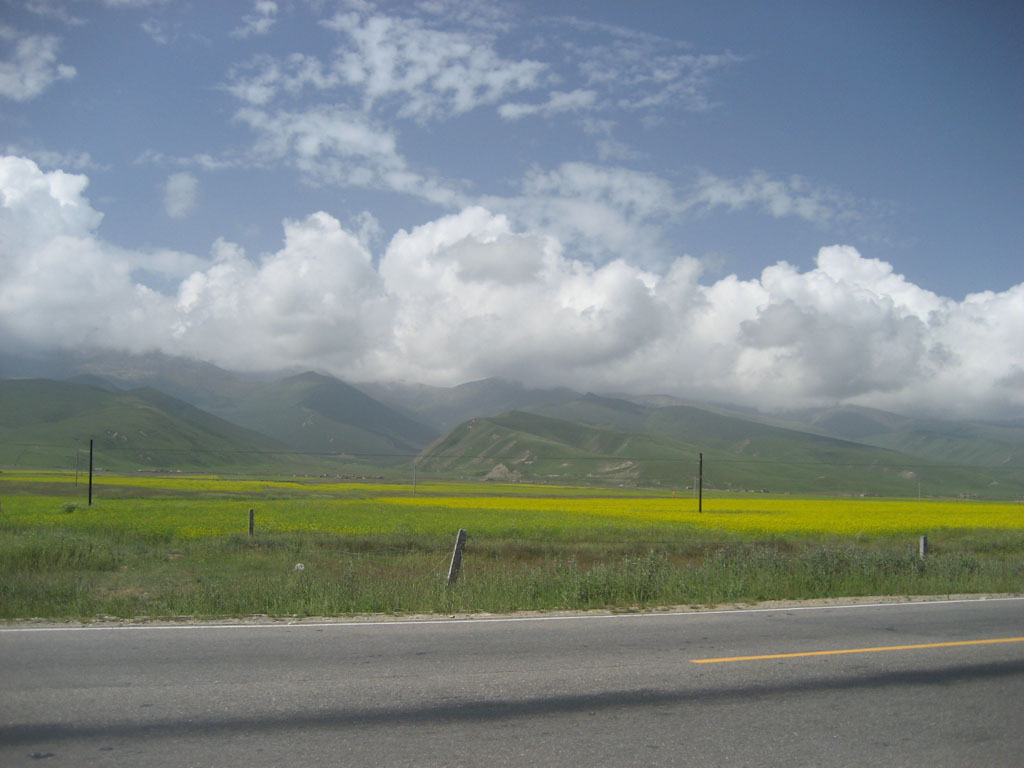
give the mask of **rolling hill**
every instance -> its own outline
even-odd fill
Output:
[[[574,401],[580,394],[567,388],[539,389],[527,388],[521,383],[499,378],[491,378],[450,387],[437,387],[419,384],[396,383],[359,383],[358,388],[375,399],[407,414],[424,424],[430,425],[439,433],[445,432],[470,419],[485,416],[495,416],[512,411],[547,405],[555,406]]]
[[[1019,424],[940,420],[936,419],[914,419],[873,409],[854,406],[842,406],[798,414],[797,419],[817,429],[861,442],[939,461],[979,467],[1024,466],[1024,429]]]
[[[165,393],[215,417],[269,437],[290,451],[310,454],[358,454],[360,462],[375,464],[382,460],[388,463],[409,459],[438,436],[441,431],[422,425],[409,416],[378,402],[357,389],[334,378],[310,372],[294,375],[272,374],[239,374],[207,363],[159,354],[131,355],[104,353],[65,359],[69,379],[112,391],[147,388]]]
[[[569,483],[594,482],[628,485],[658,485],[684,489],[695,485],[699,454],[703,454],[704,488],[713,490],[913,496],[955,496],[967,494],[985,498],[1015,498],[1024,492],[1024,482],[1019,472],[957,466],[917,458],[892,450],[754,423],[679,405],[650,409],[628,402],[589,395],[557,410],[573,417],[570,421],[539,413],[513,412],[499,417],[475,419],[460,426],[425,451],[416,462],[425,471],[453,474],[463,477]]]
[[[272,436],[294,450],[330,454],[345,453],[357,456],[371,463],[408,462],[425,446],[438,437],[437,432],[382,404],[355,388],[336,379],[311,372],[251,386],[233,402],[211,408],[217,415],[253,430]]]
[[[26,379],[0,381],[0,464],[9,467],[74,468],[81,453],[87,453],[92,438],[97,466],[110,470],[166,469],[198,470],[229,467],[237,469],[268,465],[281,466],[285,446],[276,441],[213,416],[165,394],[145,388],[118,393],[81,383]]]

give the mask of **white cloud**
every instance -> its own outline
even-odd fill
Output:
[[[30,12],[39,16],[53,18],[58,20],[71,26],[79,26],[85,24],[85,20],[80,17],[76,16],[59,0],[28,0],[25,3],[25,9]]]
[[[771,179],[764,171],[754,171],[747,178],[736,181],[721,178],[706,172],[701,173],[687,204],[700,209],[708,210],[718,207],[726,207],[733,211],[754,206],[777,218],[793,216],[820,224],[855,218],[859,215],[853,203],[834,192],[814,186],[800,176],[792,176],[786,180]]]
[[[443,205],[452,205],[457,199],[456,192],[442,183],[410,170],[397,150],[395,137],[392,132],[370,122],[363,114],[342,108],[324,107],[297,112],[278,111],[273,113],[253,108],[244,108],[237,113],[236,119],[250,127],[257,136],[252,155],[258,163],[284,162],[291,164],[313,183],[327,183],[342,186],[385,189],[418,196]]]
[[[298,53],[282,58],[262,56],[230,72],[226,89],[235,96],[255,106],[266,106],[281,95],[296,96],[308,88],[315,92],[336,91],[350,108],[424,121],[457,115],[504,100],[510,94],[535,88],[547,67],[538,61],[504,59],[495,51],[490,34],[470,29],[457,32],[433,28],[420,19],[349,10],[322,22],[322,26],[340,34],[343,42],[328,60]]]
[[[154,19],[149,19],[141,23],[140,27],[153,41],[159,45],[165,45],[169,43],[176,32],[174,28],[165,21]]]
[[[198,168],[205,171],[216,171],[247,166],[250,161],[244,160],[240,153],[234,152],[225,153],[222,157],[215,157],[209,154],[203,153],[190,156],[169,156],[154,149],[147,149],[140,153],[134,162],[140,165],[171,166],[191,168]]]
[[[8,57],[0,61],[0,95],[18,101],[26,101],[37,97],[56,81],[71,79],[77,75],[74,66],[57,63],[58,38],[50,35],[20,34],[13,28],[0,24],[0,44]]]
[[[569,37],[560,35],[553,43],[564,47],[576,65],[586,87],[605,94],[610,102],[620,109],[646,111],[680,107],[690,111],[707,111],[715,105],[708,96],[712,74],[744,61],[744,57],[729,52],[713,53],[693,53],[686,43],[620,27],[574,19],[563,19],[562,23],[572,28],[576,34]]]
[[[25,345],[160,350],[239,368],[314,367],[355,381],[395,377],[447,385],[491,375],[511,376],[535,385],[561,384],[597,391],[654,392],[773,408],[844,402],[957,416],[1024,416],[1024,284],[955,301],[921,289],[882,262],[840,245],[820,249],[815,268],[803,272],[781,261],[749,281],[730,276],[705,284],[699,262],[684,255],[658,270],[641,268],[632,257],[601,263],[568,256],[558,237],[517,227],[505,216],[474,206],[395,235],[376,261],[366,245],[377,226],[372,216],[360,217],[358,237],[325,212],[284,223],[284,246],[254,260],[233,244],[218,240],[208,259],[172,252],[134,252],[111,245],[97,235],[101,216],[85,198],[85,176],[41,170],[31,160],[4,156],[0,161],[0,340]],[[638,211],[657,210],[666,203],[654,187],[624,176],[606,178],[601,198]],[[559,174],[537,176],[531,183],[553,192],[596,187],[585,169],[562,169]],[[178,287],[167,294],[140,283],[144,271],[159,271]]]
[[[552,91],[547,102],[539,104],[505,103],[500,106],[498,112],[504,118],[512,120],[520,119],[528,116],[541,115],[546,117],[564,112],[585,110],[592,107],[595,103],[597,94],[592,90],[578,89],[570,92]]]
[[[168,177],[164,190],[164,199],[165,211],[169,217],[178,219],[186,217],[194,211],[197,202],[199,187],[198,179],[192,174],[185,172],[177,172]]]
[[[677,209],[673,188],[669,183],[652,174],[619,167],[611,167],[579,162],[570,162],[561,164],[555,171],[544,172],[536,167],[528,173],[523,182],[523,192],[528,196],[576,198],[605,201],[614,208],[639,217],[647,217],[671,212]]]
[[[139,8],[164,5],[172,0],[102,0],[103,4],[109,7],[120,8]]]
[[[276,17],[279,9],[277,3],[270,0],[256,0],[253,4],[253,8],[251,13],[243,15],[242,24],[230,32],[232,37],[244,39],[254,35],[267,35],[276,22]]]
[[[624,256],[642,263],[652,263],[666,255],[658,224],[682,210],[670,184],[654,175],[623,168],[575,162],[564,163],[552,170],[531,167],[521,182],[519,196],[504,198],[483,196],[480,203],[488,207],[506,211],[521,226],[554,234],[568,247],[593,259],[605,261]]]
[[[318,212],[302,221],[285,221],[285,246],[278,252],[265,256],[257,264],[247,259],[239,248],[222,240],[215,244],[213,264],[183,280],[175,300],[173,325],[163,330],[170,335],[165,341],[169,350],[223,361],[228,365],[244,368],[272,367],[287,359],[303,365],[337,369],[358,366],[389,344],[391,303],[372,264],[371,254],[332,217]]]
[[[311,183],[391,190],[418,196],[451,209],[477,203],[507,210],[526,226],[544,226],[567,240],[582,239],[607,254],[620,247],[648,251],[652,263],[663,254],[652,228],[643,227],[650,214],[631,205],[621,209],[615,200],[595,198],[591,191],[558,191],[539,197],[502,198],[486,194],[472,195],[467,182],[430,175],[426,166],[412,167],[398,147],[403,118],[420,123],[452,119],[489,105],[506,121],[580,113],[580,127],[595,138],[601,159],[636,160],[637,152],[611,136],[615,123],[600,114],[621,109],[655,111],[665,107],[706,108],[710,73],[740,59],[730,54],[697,55],[676,41],[573,20],[546,19],[530,28],[585,31],[587,45],[554,39],[567,64],[557,73],[553,64],[499,54],[499,36],[511,30],[508,15],[483,13],[486,5],[439,1],[402,6],[349,3],[319,24],[339,35],[340,45],[327,57],[297,52],[284,56],[259,55],[231,69],[222,87],[245,105],[235,116],[257,136],[250,162],[292,164]],[[480,22],[451,28],[452,14],[469,16]],[[660,213],[680,213],[680,203],[674,200]],[[624,169],[611,168],[604,175],[625,176]],[[807,201],[801,198],[793,204],[806,213]],[[571,174],[571,163],[551,173]],[[672,191],[658,190],[660,196],[674,197]],[[591,165],[591,178],[603,173]]]
[[[85,344],[141,351],[159,346],[159,340],[146,338],[145,329],[152,329],[153,314],[160,312],[159,296],[131,278],[134,270],[145,265],[147,254],[120,250],[95,237],[102,217],[83,197],[88,178],[59,171],[44,173],[30,160],[5,156],[0,161],[0,338],[26,339],[38,345],[70,348]]]
[[[251,108],[241,109],[236,116],[237,120],[246,124],[257,133],[256,154],[276,159],[292,157],[307,170],[312,172],[314,163],[329,156],[359,158],[375,158],[375,164],[388,164],[397,162],[396,142],[393,133],[373,125],[359,113],[341,108],[324,107],[305,111],[290,112],[286,111],[268,112]]]
[[[31,159],[44,168],[79,171],[92,170],[101,167],[93,159],[89,152],[58,152],[39,148],[35,149],[29,149],[19,145],[9,144],[1,151],[5,154],[22,156]]]
[[[564,258],[556,239],[513,233],[507,219],[477,207],[395,235],[380,263],[380,273],[390,293],[398,299],[393,332],[397,354],[384,362],[383,374],[441,383],[492,375],[548,377],[558,369],[571,379],[579,368],[590,368],[631,354],[656,327],[657,318],[647,286],[650,277],[618,261],[600,268]]]

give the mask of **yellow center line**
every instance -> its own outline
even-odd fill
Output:
[[[1024,642],[1024,637],[1014,637],[1012,638],[1002,638],[906,645],[848,649],[801,652],[702,659],[690,659],[692,663],[702,664],[804,657],[893,651],[993,644],[1016,643]]]

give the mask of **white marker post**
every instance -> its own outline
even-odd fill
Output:
[[[467,531],[461,528],[458,532],[448,575],[447,582],[449,586],[454,585],[457,580],[467,536]]]

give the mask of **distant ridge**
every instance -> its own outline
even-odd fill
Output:
[[[568,388],[531,389],[518,382],[500,378],[488,378],[451,387],[435,387],[426,385],[391,382],[387,383],[359,383],[358,388],[378,400],[404,412],[440,432],[445,432],[467,420],[482,416],[496,416],[509,411],[544,405],[556,405],[573,401],[581,395]]]
[[[101,354],[64,358],[66,376],[111,391],[147,388],[169,395],[211,415],[273,439],[281,448],[313,454],[349,453],[367,457],[371,464],[380,457],[392,457],[387,461],[408,460],[441,433],[418,422],[411,417],[378,402],[357,389],[334,378],[311,372],[284,374],[238,374],[207,363],[155,353],[140,355]]]
[[[308,372],[253,386],[236,401],[217,410],[225,418],[254,430],[270,435],[297,450],[371,455],[377,458],[407,461],[438,436],[438,432],[375,400],[359,390],[336,379],[311,372]]]
[[[1024,493],[1024,475],[1009,468],[957,466],[857,442],[751,422],[686,406],[647,408],[618,399],[587,395],[569,404],[467,421],[426,450],[417,461],[424,470],[442,471],[468,478],[484,478],[495,472],[526,481],[559,482],[592,482],[684,488],[694,486],[698,454],[703,454],[707,488],[720,490],[871,495],[955,497],[964,494],[987,498],[1014,498]],[[553,415],[569,415],[568,421]]]
[[[147,436],[159,427],[166,452],[189,444],[212,455],[217,445],[237,468],[269,451],[285,451],[311,467],[319,462],[404,467],[419,454],[417,467],[448,477],[515,477],[572,482],[606,482],[689,485],[698,452],[706,456],[712,482],[732,489],[1015,498],[1024,496],[1024,425],[1018,421],[980,422],[921,419],[850,405],[768,414],[721,405],[702,405],[663,395],[611,396],[562,388],[534,389],[506,379],[485,379],[449,388],[403,383],[363,383],[356,386],[317,372],[239,374],[205,363],[158,354],[124,355],[108,353],[32,360],[24,367],[9,355],[1,360],[9,376],[43,368],[61,371],[63,381],[34,378],[35,403],[14,396],[15,389],[0,388],[0,439],[27,445],[50,443],[66,446],[108,429],[96,419],[104,407],[124,421],[126,412],[148,413],[152,419]],[[0,463],[43,461],[38,448],[14,451],[6,445]],[[127,430],[114,428],[122,448],[140,446]],[[67,412],[59,423],[48,416],[62,409]],[[138,461],[121,451],[124,467]],[[142,464],[153,467],[160,457],[153,455]],[[75,411],[88,401],[90,413]]]
[[[74,468],[78,451],[87,450],[91,439],[102,467],[117,470],[148,468],[208,469],[212,467],[247,466],[269,461],[268,456],[286,450],[283,445],[267,437],[222,420],[151,388],[114,392],[81,383],[33,379],[0,381],[0,465],[45,468]]]

